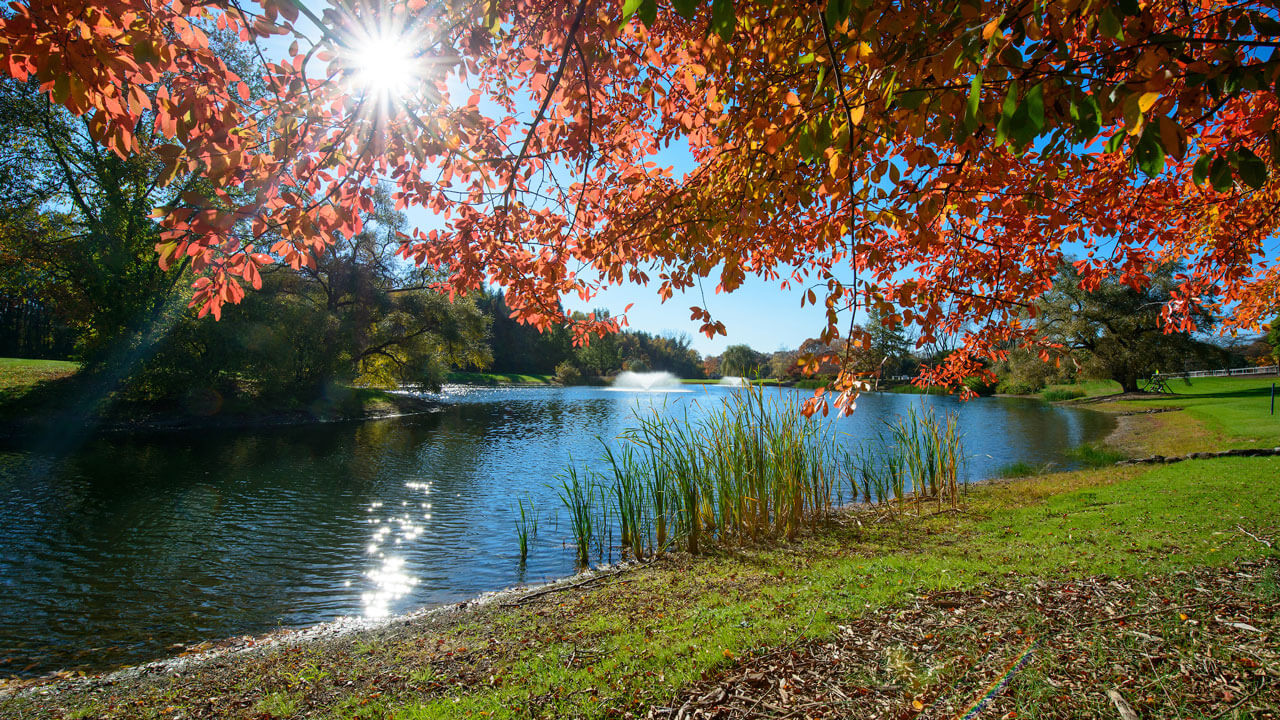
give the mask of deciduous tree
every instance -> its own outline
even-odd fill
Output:
[[[752,274],[796,288],[827,309],[824,343],[852,333],[857,307],[873,306],[918,333],[920,343],[955,334],[961,345],[921,381],[953,381],[981,371],[980,358],[1011,342],[1036,341],[1027,313],[1050,287],[1067,252],[1075,253],[1082,287],[1116,281],[1140,290],[1162,263],[1183,263],[1159,312],[1164,328],[1185,333],[1207,311],[1229,308],[1228,325],[1252,329],[1276,309],[1280,271],[1264,247],[1277,228],[1276,46],[1280,23],[1267,2],[1016,2],[551,0],[331,2],[321,13],[298,0],[261,0],[257,11],[227,0],[27,0],[0,19],[0,68],[20,81],[33,77],[54,100],[86,119],[92,137],[121,156],[146,150],[163,159],[168,175],[194,171],[250,197],[181,198],[164,209],[165,232],[157,247],[164,267],[186,257],[200,274],[193,302],[216,315],[258,281],[260,267],[277,259],[302,268],[340,236],[357,234],[376,185],[394,182],[397,202],[438,212],[442,225],[407,233],[402,253],[418,262],[446,266],[455,292],[500,284],[515,315],[542,328],[564,319],[558,300],[570,292],[589,297],[607,282],[653,282],[661,299],[707,280],[730,292]],[[253,41],[282,36],[298,41],[266,70],[267,95],[258,102],[210,48],[195,18],[206,18]],[[365,52],[370,45],[394,49],[415,75],[408,88],[370,80]],[[677,170],[654,161],[671,145],[689,150],[690,168]],[[575,323],[580,341],[618,320],[595,317]],[[724,333],[724,325],[696,305],[690,312],[708,334]],[[135,131],[144,112],[155,113],[156,140]],[[170,80],[164,94],[146,95],[162,76]]]

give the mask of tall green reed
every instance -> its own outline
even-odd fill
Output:
[[[581,568],[589,565],[593,523],[595,513],[593,509],[594,499],[590,479],[590,470],[585,479],[581,479],[575,467],[571,464],[563,475],[557,476],[560,481],[559,496],[568,511],[570,528],[573,534],[576,550],[576,561]]]
[[[616,525],[622,552],[637,559],[659,554],[677,544],[696,555],[709,542],[742,544],[795,536],[806,526],[813,527],[836,508],[835,497],[843,494],[842,475],[853,495],[897,513],[930,499],[957,504],[959,468],[963,456],[956,415],[911,409],[906,416],[886,422],[874,441],[852,448],[840,448],[829,424],[803,416],[799,397],[791,393],[774,395],[759,387],[747,387],[701,417],[669,416],[659,409],[635,415],[635,427],[621,434],[617,448],[603,442],[604,473],[571,468],[561,477],[560,496],[568,511],[580,564],[586,565],[592,543],[602,552],[613,549],[612,532]]]
[[[957,417],[954,413],[947,413],[940,419],[932,409],[918,411],[912,406],[906,415],[887,422],[875,440],[844,452],[842,465],[847,480],[855,495],[860,489],[864,503],[875,503],[892,511],[902,510],[906,504],[913,503],[919,512],[925,499],[935,499],[940,506],[948,501],[954,509],[959,504],[959,478],[963,452]]]
[[[515,522],[521,562],[527,561],[528,551],[528,540],[531,534],[536,537],[538,529],[536,510],[532,499],[528,500],[526,506],[526,499],[520,498],[518,502],[518,517]]]

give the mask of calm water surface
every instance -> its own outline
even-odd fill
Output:
[[[481,592],[572,574],[573,558],[555,492],[547,486],[571,458],[586,463],[599,455],[598,437],[612,439],[629,426],[637,405],[695,415],[720,403],[730,390],[712,387],[683,393],[631,393],[589,388],[454,390],[443,393],[440,411],[406,418],[292,428],[98,437],[58,451],[0,447],[0,675],[35,674],[59,668],[99,669],[162,657],[183,644],[351,617],[374,617],[464,599]],[[1104,437],[1112,421],[1100,414],[1017,400],[981,399],[962,404],[951,398],[875,394],[862,396],[854,417],[830,421],[844,442],[873,435],[882,420],[920,404],[959,409],[971,481],[991,476],[998,467],[1016,461],[1065,463],[1065,450]],[[526,565],[520,565],[512,522],[516,497],[532,496],[542,519]]]

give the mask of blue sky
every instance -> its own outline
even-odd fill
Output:
[[[665,303],[660,303],[655,288],[629,284],[610,289],[587,304],[575,297],[564,300],[567,307],[578,310],[606,307],[617,314],[629,303],[635,303],[627,315],[631,328],[659,334],[667,331],[684,332],[690,336],[694,349],[703,354],[719,354],[730,344],[747,344],[757,351],[772,352],[781,349],[796,349],[805,339],[817,336],[826,325],[822,306],[800,306],[801,294],[799,290],[783,291],[777,284],[751,277],[734,293],[714,294],[716,279],[704,281],[706,303],[697,291],[675,295]],[[698,330],[701,323],[690,320],[689,308],[695,305],[706,307],[715,319],[725,324],[728,335],[709,339]]]

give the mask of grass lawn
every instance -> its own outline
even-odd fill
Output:
[[[397,624],[384,631],[270,650],[98,686],[71,686],[57,694],[0,697],[0,716],[141,718],[284,717],[470,718],[674,716],[661,708],[705,708],[707,717],[958,717],[1011,667],[1010,683],[977,717],[1118,717],[1111,690],[1143,717],[1260,718],[1280,704],[1280,659],[1274,639],[1280,631],[1280,556],[1260,541],[1280,535],[1280,458],[1229,458],[1156,466],[1114,466],[973,487],[961,513],[925,511],[898,519],[868,514],[845,515],[791,544],[721,548],[701,557],[677,555],[574,589]],[[1257,418],[1251,381],[1196,384],[1200,393],[1163,402],[1187,404],[1187,411],[1135,416],[1151,446],[1172,445],[1198,427],[1203,442],[1246,428]],[[1245,399],[1246,408],[1224,412],[1233,397]]]
[[[474,385],[534,384],[550,384],[554,376],[547,374],[491,373],[454,371],[448,374],[446,381],[450,383]]]
[[[9,358],[0,358],[0,396],[14,397],[25,392],[40,382],[67,377],[75,373],[79,367],[79,363],[64,361]]]
[[[1280,446],[1280,415],[1270,415],[1270,396],[1273,379],[1238,378],[1223,377],[1219,378],[1175,379],[1168,382],[1175,396],[1156,396],[1149,399],[1134,399],[1109,403],[1114,409],[1126,411],[1139,411],[1168,408],[1180,408],[1183,414],[1198,422],[1198,427],[1189,427],[1188,431],[1206,436],[1205,441],[1218,447],[1196,447],[1195,450],[1246,447],[1269,447]]]

